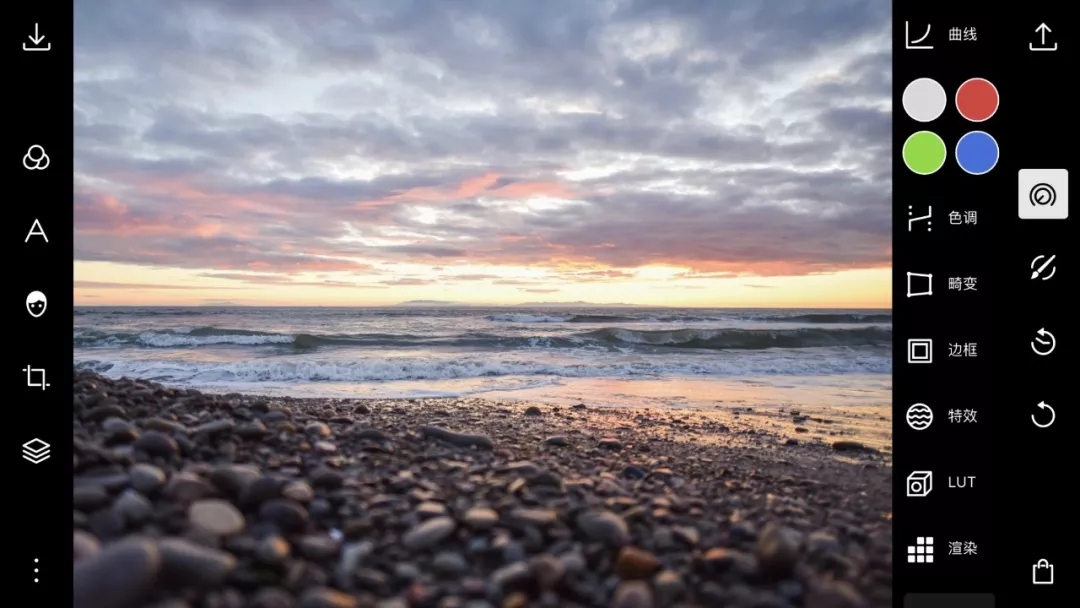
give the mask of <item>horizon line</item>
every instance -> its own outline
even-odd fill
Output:
[[[419,305],[408,305],[400,304],[374,305],[314,305],[266,304],[262,305],[244,304],[165,304],[144,305],[124,304],[75,304],[72,308],[279,308],[398,308],[510,308],[521,307],[530,303],[508,304],[471,304]],[[893,311],[891,307],[861,307],[855,306],[843,307],[797,306],[689,306],[667,305],[610,305],[585,303],[578,307],[587,308],[634,308],[742,310],[764,309],[793,310],[860,310]],[[576,304],[572,302],[550,302],[548,303],[537,303],[536,308],[545,305],[561,305]]]

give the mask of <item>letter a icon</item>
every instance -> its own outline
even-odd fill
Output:
[[[27,243],[31,237],[36,236],[43,238],[46,243],[48,243],[48,239],[38,219],[35,219],[30,231],[26,237],[23,243]]]

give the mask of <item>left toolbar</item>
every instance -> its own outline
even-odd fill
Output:
[[[15,469],[19,492],[33,500],[8,502],[6,516],[21,523],[12,530],[20,553],[10,571],[9,584],[20,587],[36,603],[65,606],[71,598],[71,577],[67,565],[72,558],[72,508],[70,423],[68,417],[72,377],[73,237],[72,177],[73,173],[73,40],[70,2],[44,1],[13,6],[6,23],[4,61],[23,94],[10,96],[9,105],[15,105],[5,138],[5,171],[8,183],[14,185],[17,204],[10,205],[6,236],[11,276],[10,315],[18,338],[17,354],[7,373],[14,382],[17,407],[7,408],[3,434],[10,465]]]

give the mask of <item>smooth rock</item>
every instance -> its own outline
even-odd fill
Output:
[[[218,466],[209,473],[209,481],[225,494],[234,498],[240,496],[246,487],[261,476],[259,469],[250,465],[227,464],[229,465]]]
[[[557,521],[557,514],[554,510],[541,508],[517,508],[510,512],[509,516],[510,520],[519,525],[528,525],[540,527],[549,526]]]
[[[267,435],[268,429],[262,421],[258,420],[253,420],[239,424],[234,431],[236,435],[244,439],[257,440]]]
[[[463,522],[468,526],[475,529],[481,530],[490,528],[498,524],[499,520],[499,515],[495,510],[484,507],[474,507],[467,510],[463,516]]]
[[[332,430],[327,424],[319,422],[314,422],[307,425],[304,429],[306,434],[317,437],[328,437],[332,434]]]
[[[267,587],[260,589],[253,594],[247,608],[295,608],[296,604],[296,600],[286,591],[282,589],[273,587]]]
[[[112,501],[107,491],[103,486],[97,485],[83,485],[73,488],[73,507],[78,510],[87,512],[99,509],[108,505]]]
[[[837,451],[851,451],[873,453],[878,451],[864,445],[864,444],[854,441],[841,440],[843,441],[837,441],[832,444],[832,448]]]
[[[657,557],[648,551],[634,547],[627,546],[622,548],[618,554],[613,569],[620,578],[629,580],[644,579],[650,577],[660,569],[661,563]]]
[[[425,521],[414,526],[403,535],[402,542],[407,549],[414,551],[424,550],[437,544],[451,535],[456,530],[456,522],[449,516],[440,516]]]
[[[802,537],[800,533],[790,528],[770,523],[762,530],[756,545],[755,552],[760,568],[764,574],[778,578],[786,578],[792,574],[798,559],[802,545]]]
[[[83,530],[75,530],[73,536],[73,555],[75,560],[78,560],[94,556],[101,552],[102,547],[99,540],[91,534]]]
[[[653,580],[653,586],[655,593],[657,602],[662,606],[666,606],[678,601],[685,591],[686,586],[682,578],[678,572],[670,570],[666,570],[657,574]]]
[[[297,547],[300,554],[313,561],[323,561],[328,560],[336,556],[340,548],[340,542],[324,534],[311,534],[301,537],[297,542]]]
[[[129,525],[138,525],[148,520],[153,515],[154,509],[153,505],[147,498],[137,491],[129,488],[118,497],[113,506]]]
[[[534,556],[530,561],[531,567],[537,582],[542,589],[553,589],[561,582],[566,573],[566,566],[562,560],[552,555],[542,553]]]
[[[259,540],[256,546],[254,555],[259,562],[270,565],[282,564],[290,555],[291,549],[289,544],[283,537],[276,535],[270,535]]]
[[[442,551],[436,555],[432,562],[433,568],[444,575],[451,576],[458,576],[469,570],[468,562],[463,555],[454,551]]]
[[[606,437],[601,439],[598,443],[598,447],[609,450],[616,451],[621,450],[623,446],[622,442],[615,438],[610,437]]]
[[[162,567],[162,557],[156,545],[150,539],[132,538],[119,541],[107,547],[98,554],[75,562],[73,570],[73,606],[80,608],[131,608],[143,604],[155,587]]]
[[[804,604],[805,608],[866,608],[870,605],[853,586],[843,581],[826,581],[810,589]]]
[[[143,463],[139,463],[134,465],[128,470],[131,486],[136,490],[145,496],[151,496],[157,491],[164,486],[167,480],[166,474],[159,468],[150,464]]]
[[[195,501],[188,509],[188,517],[193,526],[198,529],[219,536],[227,536],[239,533],[244,529],[245,519],[238,509],[227,501],[215,499]]]
[[[438,427],[430,426],[422,426],[419,430],[420,434],[426,437],[434,438],[459,447],[476,447],[480,449],[491,450],[494,446],[494,442],[486,435],[460,433]]]
[[[303,504],[310,503],[315,497],[314,489],[307,482],[301,481],[293,481],[286,484],[282,490],[282,494],[284,498]]]
[[[309,474],[309,480],[314,487],[335,489],[341,487],[345,479],[344,473],[328,467],[318,467]]]
[[[179,445],[175,439],[161,432],[151,430],[143,433],[134,441],[133,446],[151,455],[166,457],[178,454],[180,450]]]
[[[194,434],[199,435],[215,435],[227,433],[233,430],[235,426],[235,422],[228,419],[222,419],[207,422],[198,426],[194,430]]]
[[[611,608],[654,608],[654,599],[652,590],[647,582],[641,581],[624,581],[617,587],[612,599]]]
[[[162,490],[163,495],[177,502],[187,503],[211,496],[215,493],[213,486],[196,474],[188,472],[180,472],[171,476]]]
[[[271,522],[286,531],[297,531],[303,529],[307,524],[309,517],[308,511],[300,504],[294,501],[286,499],[273,499],[263,503],[259,510],[259,517],[263,520]]]
[[[358,608],[359,604],[356,598],[346,593],[325,587],[318,587],[305,590],[301,596],[296,608]]]
[[[196,544],[182,538],[166,538],[158,542],[162,560],[162,579],[173,585],[182,587],[211,588],[222,585],[236,566],[236,558],[230,553]]]
[[[622,547],[630,541],[629,529],[625,521],[621,516],[609,511],[587,511],[579,515],[576,520],[577,525],[586,535],[594,540],[600,541],[614,547]]]

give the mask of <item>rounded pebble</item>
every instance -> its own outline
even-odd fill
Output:
[[[208,499],[195,502],[189,507],[188,516],[193,526],[201,530],[220,536],[226,536],[236,534],[242,531],[245,525],[245,518],[233,505],[226,501],[215,499]]]

